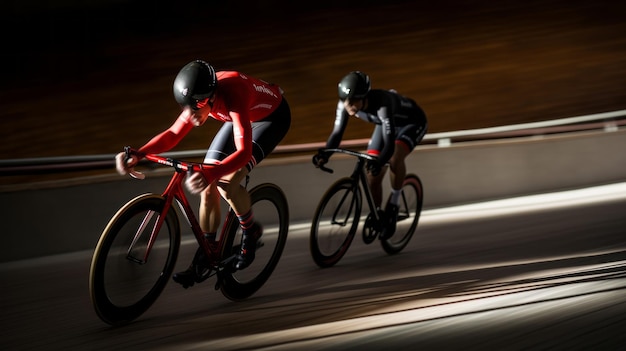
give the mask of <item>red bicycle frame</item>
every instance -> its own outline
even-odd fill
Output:
[[[164,207],[151,232],[142,263],[146,262],[153,245],[174,200],[178,202],[181,211],[185,216],[190,227],[199,244],[207,255],[208,258],[213,261],[220,261],[214,258],[221,248],[221,240],[218,246],[209,245],[207,238],[203,234],[196,216],[184,192],[182,184],[187,173],[191,171],[200,171],[203,165],[199,163],[185,162],[171,159],[160,155],[147,154],[142,156],[151,161],[166,166],[174,168],[175,172],[161,196],[165,199]],[[147,213],[134,238],[130,248],[134,246],[153,213]],[[139,173],[135,172],[130,174],[137,178],[142,178]],[[127,154],[139,154],[134,150],[127,150]],[[129,248],[129,255],[128,257],[132,259]]]

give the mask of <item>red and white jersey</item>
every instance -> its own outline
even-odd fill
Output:
[[[280,87],[235,71],[221,71],[217,74],[217,85],[212,106],[208,117],[223,122],[232,122],[234,143],[237,148],[234,152],[221,161],[216,161],[213,167],[209,167],[204,171],[210,179],[215,179],[235,171],[244,166],[252,158],[252,122],[260,121],[273,113],[279,106],[283,99]],[[179,143],[183,138],[194,126],[189,118],[189,113],[182,112],[172,126],[149,141],[139,151],[145,153],[161,153],[169,150]]]
[[[232,122],[233,115],[239,115],[244,120],[251,122],[262,120],[273,112],[278,107],[282,100],[282,96],[280,88],[276,85],[268,83],[259,79],[251,77],[239,72],[233,71],[221,71],[216,73],[218,82],[212,109],[209,115],[211,118],[225,122]]]

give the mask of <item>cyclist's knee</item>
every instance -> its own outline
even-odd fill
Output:
[[[394,164],[398,164],[403,163],[407,156],[410,154],[412,150],[410,150],[406,144],[402,143],[396,143],[395,148],[391,158],[390,157],[389,163],[393,165]]]
[[[245,188],[240,184],[249,172],[245,167],[235,172],[223,177],[217,182],[217,186],[222,197],[227,200],[237,197],[241,192],[245,191]]]
[[[233,185],[230,181],[226,181],[220,180],[218,183],[218,189],[220,194],[224,199],[228,200],[232,198],[233,194]]]
[[[211,183],[200,193],[201,197],[201,201],[205,203],[214,203],[219,197],[219,191],[217,190],[217,186],[216,182],[212,182],[214,183]]]
[[[389,161],[389,164],[391,171],[396,172],[401,171],[405,169],[405,161],[407,157],[410,153],[410,150],[406,149],[404,146],[400,147],[397,145],[392,156]]]
[[[396,157],[395,153],[390,159],[388,163],[389,167],[390,170],[395,173],[396,171],[404,168],[405,157],[400,156],[402,155],[397,155]]]

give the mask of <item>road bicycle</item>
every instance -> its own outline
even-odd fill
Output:
[[[250,297],[268,280],[278,263],[287,240],[289,217],[287,198],[276,184],[264,183],[249,189],[253,210],[257,219],[264,227],[264,233],[257,245],[255,260],[247,268],[240,270],[234,268],[235,256],[240,250],[242,232],[234,211],[229,208],[219,234],[214,240],[205,237],[183,189],[183,182],[188,172],[202,170],[203,163],[186,162],[152,154],[141,155],[150,162],[174,168],[173,176],[162,194],[148,193],[136,197],[122,206],[110,220],[101,235],[92,257],[89,282],[91,300],[97,314],[104,322],[116,326],[131,322],[148,310],[164,289],[174,269],[181,244],[181,229],[179,216],[185,216],[192,233],[205,255],[207,264],[201,282],[216,275],[215,290],[219,289],[226,298],[236,301]],[[125,147],[126,157],[139,154],[135,150]],[[131,177],[143,179],[145,174],[133,170]],[[173,205],[175,201],[178,205],[178,212]],[[246,188],[250,178],[246,178]]]
[[[319,150],[324,153],[339,153],[355,157],[356,163],[351,175],[337,180],[330,186],[322,197],[315,211],[310,232],[310,251],[313,259],[317,265],[323,268],[333,266],[345,255],[353,240],[360,222],[363,198],[363,193],[370,212],[364,220],[362,231],[363,241],[367,244],[372,243],[381,234],[387,223],[385,211],[376,207],[367,180],[366,171],[364,167],[367,160],[372,160],[376,157],[360,152],[338,148]],[[389,255],[398,253],[407,246],[417,227],[423,204],[423,189],[421,181],[416,174],[407,174],[403,182],[399,205],[396,230],[390,237],[379,240],[383,248]],[[322,170],[333,174],[333,170],[324,166],[319,166]]]

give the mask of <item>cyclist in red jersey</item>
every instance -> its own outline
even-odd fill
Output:
[[[393,90],[371,89],[371,83],[368,75],[359,71],[353,71],[343,77],[338,86],[339,100],[337,106],[334,127],[326,143],[326,148],[335,148],[339,146],[349,119],[352,116],[376,125],[367,147],[367,153],[378,158],[374,161],[369,161],[366,165],[368,172],[368,181],[376,206],[380,208],[382,201],[382,181],[387,169],[387,162],[390,169],[391,195],[385,209],[386,216],[389,220],[388,224],[379,237],[383,239],[390,237],[395,231],[398,209],[398,202],[406,172],[405,159],[422,140],[427,130],[427,118],[420,106],[413,100],[399,94]],[[318,167],[324,165],[331,155],[320,152],[313,157],[313,163]]]
[[[169,128],[154,137],[137,151],[144,153],[163,153],[173,148],[195,127],[200,127],[210,118],[224,123],[215,136],[206,154],[204,162],[211,165],[198,172],[191,174],[186,181],[186,186],[191,193],[200,194],[199,224],[208,238],[214,238],[221,221],[220,196],[231,205],[239,220],[243,233],[242,245],[235,264],[236,269],[246,268],[254,259],[257,240],[262,236],[262,227],[255,221],[248,192],[241,184],[249,172],[270,153],[285,136],[291,124],[291,112],[280,86],[234,71],[215,71],[214,67],[202,60],[196,60],[184,66],[175,78],[173,89],[176,100],[182,107],[181,113]],[[199,248],[188,270],[174,274],[173,279],[183,285],[192,286],[197,280],[201,267],[203,254]],[[116,155],[116,166],[119,173],[123,175],[131,171],[140,159],[134,158],[124,163],[125,153]]]

